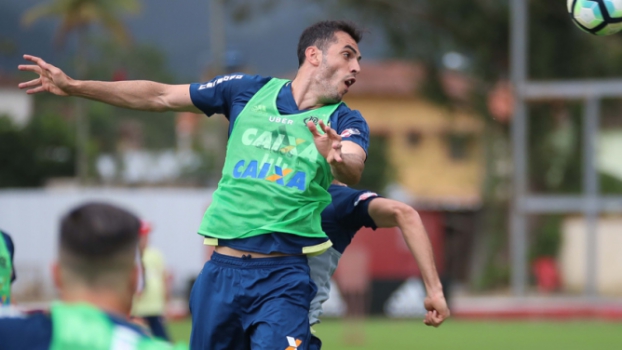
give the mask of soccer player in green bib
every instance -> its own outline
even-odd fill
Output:
[[[330,202],[328,188],[333,178],[350,185],[358,182],[364,167],[369,137],[367,124],[361,115],[340,102],[360,72],[358,43],[362,34],[352,23],[341,21],[323,21],[308,27],[301,35],[297,50],[299,67],[296,77],[291,81],[267,77],[236,74],[221,76],[203,84],[169,85],[146,81],[101,82],[72,80],[57,68],[36,57],[25,55],[34,65],[21,65],[19,69],[39,74],[38,78],[19,85],[30,93],[46,91],[61,95],[79,96],[127,108],[157,111],[169,110],[224,114],[230,122],[226,156],[221,180],[198,230],[205,238],[204,244],[216,246],[212,259],[205,265],[192,290],[190,304],[193,322],[191,345],[193,349],[308,349],[310,331],[307,314],[317,286],[310,280],[306,255],[319,254],[332,245],[321,227],[320,213]]]
[[[90,203],[75,208],[63,217],[60,226],[58,261],[53,265],[52,276],[62,301],[51,305],[49,312],[36,312],[28,315],[20,313],[17,309],[7,306],[0,308],[0,348],[4,350],[109,350],[116,349],[139,350],[179,350],[189,348],[182,345],[175,347],[163,341],[151,338],[139,327],[127,321],[138,278],[138,266],[134,263],[138,244],[139,218],[124,210],[104,203]]]
[[[13,263],[14,251],[14,245],[10,235],[0,230],[0,305],[11,305],[11,285],[16,279]]]

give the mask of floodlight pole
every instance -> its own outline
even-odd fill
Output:
[[[596,150],[597,136],[599,131],[600,99],[596,96],[587,96],[585,103],[583,118],[583,190],[585,201],[583,210],[586,220],[586,286],[584,291],[587,296],[593,297],[597,296],[597,229],[599,209],[598,206],[599,187],[599,182],[596,164],[597,155]]]
[[[522,206],[524,196],[527,192],[527,173],[526,150],[527,141],[526,134],[527,127],[526,108],[524,97],[524,89],[527,77],[527,31],[528,16],[526,0],[512,0],[510,8],[511,16],[511,53],[511,77],[514,89],[514,113],[511,132],[514,167],[513,186],[513,201],[511,205],[510,225],[511,263],[511,286],[514,295],[521,296],[525,294],[527,282],[527,250],[526,217]]]
[[[224,0],[209,0],[209,22],[210,44],[210,48],[212,59],[212,68],[218,76],[225,73],[226,57],[225,59],[226,51],[225,22]]]

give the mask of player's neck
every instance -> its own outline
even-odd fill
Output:
[[[304,110],[320,108],[324,105],[320,100],[318,90],[319,90],[311,74],[306,70],[301,68],[291,83],[292,93],[294,99],[297,105],[299,110]]]
[[[62,301],[66,303],[88,303],[107,313],[114,314],[124,317],[128,316],[131,310],[131,300],[123,300],[115,291],[97,290],[97,291],[86,289],[79,289],[66,292],[61,292]]]

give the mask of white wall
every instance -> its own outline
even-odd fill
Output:
[[[622,217],[600,217],[596,232],[597,239],[596,248],[596,287],[599,294],[606,296],[622,296]],[[582,292],[586,285],[587,234],[585,218],[581,217],[569,217],[563,221],[562,240],[558,259],[564,289],[570,292]]]
[[[32,102],[32,96],[27,94],[16,87],[14,88],[8,88],[2,87],[0,90],[0,115],[6,114],[13,119],[16,124],[23,127],[27,124],[31,116],[33,103]]]
[[[65,190],[16,190],[0,191],[0,228],[11,234],[16,247],[15,264],[18,275],[14,288],[16,295],[34,276],[43,278],[44,294],[52,294],[51,280],[48,273],[50,264],[56,256],[58,227],[61,216],[74,206],[93,200],[104,201],[124,207],[153,224],[151,244],[163,252],[168,266],[175,276],[175,287],[178,291],[185,287],[188,279],[199,273],[206,258],[206,249],[197,231],[205,210],[210,202],[214,189],[116,189]]]

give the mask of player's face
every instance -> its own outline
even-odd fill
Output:
[[[339,102],[348,91],[349,87],[356,82],[356,76],[360,71],[360,66],[359,61],[361,57],[358,46],[354,39],[348,34],[342,31],[334,33],[336,41],[329,43],[322,55],[322,61],[319,67],[319,80],[322,86],[324,102],[331,103]]]

